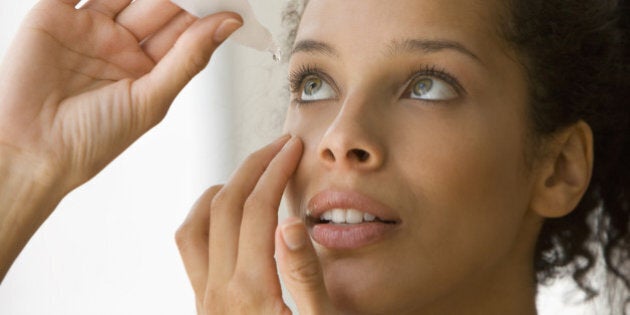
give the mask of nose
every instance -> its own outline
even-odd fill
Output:
[[[372,171],[377,170],[382,167],[385,161],[385,150],[383,145],[379,138],[379,130],[382,131],[379,127],[379,119],[370,119],[369,114],[359,110],[346,110],[342,109],[333,122],[327,129],[318,147],[319,159],[326,167],[339,169],[363,171]]]

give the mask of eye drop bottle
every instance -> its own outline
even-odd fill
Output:
[[[248,0],[171,0],[172,2],[193,15],[200,18],[217,12],[228,11],[238,13],[243,19],[244,25],[231,35],[230,39],[242,45],[261,51],[266,51],[271,53],[275,61],[280,61],[281,57],[281,51],[275,42],[272,35],[269,30],[258,21]]]

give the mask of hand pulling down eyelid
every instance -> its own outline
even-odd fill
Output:
[[[217,12],[229,11],[237,13],[243,18],[244,25],[230,36],[231,39],[240,44],[261,51],[266,51],[272,53],[274,60],[280,61],[281,57],[281,51],[275,42],[269,30],[258,21],[248,0],[170,0],[172,2],[193,15],[200,17],[204,17]]]

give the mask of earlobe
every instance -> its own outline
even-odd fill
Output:
[[[589,125],[582,120],[558,132],[551,139],[547,145],[549,154],[540,162],[537,168],[531,205],[531,209],[539,215],[546,218],[555,218],[567,215],[576,207],[587,189],[591,178],[593,165],[593,138],[592,131]]]

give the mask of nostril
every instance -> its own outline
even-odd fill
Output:
[[[327,149],[322,152],[323,159],[330,161],[335,162],[335,158],[334,153],[329,149]]]
[[[360,149],[353,149],[349,151],[348,154],[350,157],[353,156],[360,162],[364,162],[368,160],[370,156],[370,155],[367,151]]]

